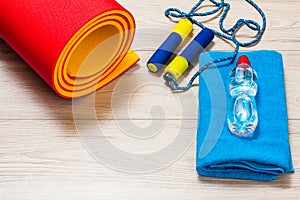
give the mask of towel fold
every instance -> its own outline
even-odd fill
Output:
[[[258,77],[256,81],[258,85],[258,92],[256,96],[256,100],[259,120],[253,139],[244,139],[231,134],[228,128],[226,120],[226,114],[230,98],[229,91],[229,73],[235,67],[235,63],[230,66],[217,69],[209,69],[204,72],[200,78],[199,97],[199,117],[197,139],[196,167],[199,174],[206,176],[221,178],[233,178],[268,181],[273,180],[279,175],[294,171],[292,164],[290,149],[288,138],[288,125],[282,56],[279,52],[263,50],[264,51],[245,52],[239,53],[238,57],[241,55],[247,55],[253,68],[257,71]],[[200,55],[200,65],[203,65],[214,59],[226,57],[232,54],[228,52],[207,52]]]

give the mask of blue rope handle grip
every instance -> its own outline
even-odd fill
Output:
[[[197,25],[203,29],[207,27],[202,23],[192,17],[199,17],[206,16],[214,14],[223,9],[224,9],[219,21],[219,27],[222,32],[211,29],[217,37],[233,42],[236,46],[232,56],[217,59],[210,62],[206,64],[200,69],[195,73],[186,86],[179,86],[177,81],[174,77],[170,77],[169,85],[172,90],[181,90],[185,91],[191,88],[195,79],[200,76],[202,72],[209,68],[214,67],[223,67],[229,65],[233,63],[235,59],[240,47],[248,47],[254,45],[260,41],[265,31],[266,27],[266,18],[265,14],[259,6],[252,0],[244,0],[256,9],[261,16],[263,21],[262,27],[256,21],[252,20],[240,19],[236,22],[234,26],[228,29],[224,29],[224,21],[230,9],[230,4],[226,3],[222,0],[219,3],[214,0],[208,0],[217,7],[211,11],[205,12],[196,12],[204,1],[205,0],[199,0],[189,13],[186,13],[177,8],[170,8],[165,11],[165,15],[168,17],[181,18],[185,18],[189,19],[192,23]],[[258,31],[256,38],[248,42],[240,42],[236,37],[236,33],[244,24],[250,29],[254,31]]]

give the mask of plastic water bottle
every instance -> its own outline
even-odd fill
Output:
[[[227,121],[230,132],[238,136],[243,137],[252,137],[256,128],[258,121],[258,116],[256,103],[255,98],[257,91],[257,85],[254,81],[256,77],[256,72],[252,68],[249,60],[247,56],[242,56],[238,59],[236,68],[231,71],[230,76],[230,91],[231,99],[227,115]]]

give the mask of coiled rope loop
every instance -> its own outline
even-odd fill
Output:
[[[174,77],[169,83],[169,85],[172,90],[181,90],[185,91],[189,89],[192,85],[195,79],[204,71],[208,68],[213,67],[222,67],[227,66],[233,63],[235,59],[240,47],[247,47],[252,46],[258,43],[261,39],[265,31],[266,27],[266,17],[264,13],[260,7],[252,0],[244,0],[256,9],[262,18],[262,26],[257,22],[253,20],[240,19],[235,23],[233,27],[226,29],[224,26],[224,21],[230,9],[230,4],[222,0],[218,2],[214,0],[209,0],[212,4],[216,6],[212,11],[204,12],[198,12],[200,9],[200,7],[205,0],[199,0],[196,4],[188,13],[184,12],[177,8],[170,8],[165,11],[165,15],[168,17],[181,18],[185,18],[189,19],[192,23],[197,25],[203,29],[207,27],[199,21],[194,18],[199,17],[208,16],[216,13],[223,9],[223,12],[219,21],[219,25],[220,31],[215,30],[211,29],[217,37],[233,42],[235,45],[235,49],[233,52],[232,56],[217,59],[210,62],[205,65],[196,72],[190,80],[187,85],[183,87],[179,86],[177,81]],[[236,36],[236,32],[244,25],[248,27],[250,30],[258,32],[255,38],[248,42],[242,42],[238,40]]]

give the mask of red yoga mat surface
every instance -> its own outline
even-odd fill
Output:
[[[139,57],[130,48],[134,36],[135,24],[133,16],[119,4],[113,0],[4,0],[0,0],[0,35],[53,89],[59,95],[66,98],[80,97],[91,93],[106,85],[124,72],[138,61]]]

